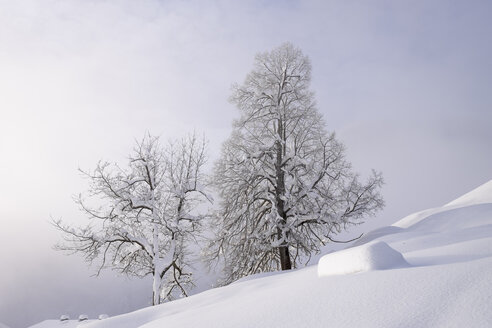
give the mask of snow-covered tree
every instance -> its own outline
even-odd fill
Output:
[[[54,221],[55,226],[63,232],[64,242],[58,244],[56,248],[82,254],[91,263],[95,261],[99,264],[99,273],[102,268],[110,267],[122,273],[141,277],[149,275],[153,275],[153,305],[159,304],[164,300],[179,296],[186,296],[193,283],[189,265],[190,261],[188,251],[189,243],[193,242],[201,223],[201,217],[195,213],[197,205],[210,198],[203,189],[202,182],[204,178],[202,171],[206,158],[204,140],[191,135],[179,141],[171,142],[165,147],[161,147],[158,138],[149,135],[136,145],[129,159],[128,167],[124,168],[100,161],[93,172],[83,172],[90,182],[89,191],[85,197],[81,195],[76,200],[82,209],[90,218],[90,224],[81,228],[68,225],[60,221]]]
[[[373,215],[384,206],[379,190],[383,182],[381,174],[374,172],[363,184],[345,158],[343,145],[331,134],[326,131],[323,118],[316,108],[313,94],[309,89],[311,66],[308,58],[297,48],[287,43],[270,52],[257,54],[254,68],[242,85],[235,85],[231,100],[240,111],[240,118],[234,122],[232,136],[224,143],[221,155],[215,167],[214,179],[221,201],[213,226],[217,227],[216,237],[211,243],[209,256],[213,259],[224,258],[226,271],[225,284],[243,276],[259,272],[290,269],[306,261],[337,233],[350,225],[360,223],[365,216]]]

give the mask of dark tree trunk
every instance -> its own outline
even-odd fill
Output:
[[[277,141],[276,146],[277,157],[276,168],[276,206],[278,215],[282,218],[282,224],[285,225],[287,224],[287,216],[285,210],[285,206],[284,201],[282,197],[285,193],[285,172],[283,171],[282,164],[284,152],[284,147],[281,143]],[[287,244],[278,247],[279,252],[281,268],[283,270],[290,270],[292,267],[289,250]],[[278,133],[280,140],[284,140],[282,120],[278,120]],[[278,228],[277,238],[280,240],[283,236],[281,227]],[[286,232],[286,239],[288,236],[288,232]]]
[[[289,250],[288,251],[288,246],[282,246],[280,247],[279,248],[280,259],[281,265],[281,269],[284,270],[290,270],[292,267]]]

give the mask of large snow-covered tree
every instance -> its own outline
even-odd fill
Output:
[[[59,250],[67,250],[76,253],[82,253],[87,261],[99,263],[99,271],[105,267],[110,267],[122,273],[141,277],[149,275],[153,276],[153,304],[182,295],[186,296],[193,282],[190,270],[189,243],[194,241],[201,222],[201,217],[196,214],[196,206],[209,198],[202,186],[204,177],[202,171],[206,158],[204,140],[191,135],[179,141],[171,142],[165,147],[161,146],[157,138],[148,135],[141,142],[137,142],[129,159],[128,166],[124,168],[100,161],[93,172],[83,172],[90,182],[90,187],[86,196],[79,196],[76,201],[90,218],[90,224],[83,227],[74,227],[60,221],[54,221],[55,226],[63,232],[64,241],[56,246]]]
[[[309,89],[311,67],[309,59],[297,48],[287,42],[270,52],[258,54],[253,69],[242,85],[235,85],[231,100],[240,111],[240,118],[234,122],[232,136],[224,143],[220,159],[215,165],[214,179],[221,201],[213,226],[218,228],[209,253],[212,259],[224,258],[226,271],[225,284],[243,276],[259,272],[290,269],[306,261],[337,233],[352,224],[360,223],[365,216],[373,215],[384,205],[379,191],[383,182],[381,174],[375,172],[363,183],[353,171],[350,164],[345,158],[343,145],[336,139],[334,134],[326,131],[322,116],[316,108],[313,94]]]

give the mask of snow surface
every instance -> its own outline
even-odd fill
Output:
[[[483,203],[492,203],[492,180],[467,193],[444,206],[466,206]]]
[[[354,247],[331,254],[322,258],[320,264],[298,270],[237,282],[225,287],[213,289],[191,297],[88,324],[85,328],[230,327],[445,327],[492,327],[492,202],[491,181],[473,191],[442,207],[413,214],[388,227],[377,229],[354,243]],[[322,272],[343,271],[349,273],[318,277],[318,269]],[[364,267],[356,275],[349,268]]]
[[[401,268],[409,266],[402,254],[392,248],[386,243],[382,241],[375,241],[363,245],[336,252],[324,256],[319,260],[318,267],[318,277],[347,274],[375,270],[383,270],[395,268]]]
[[[10,328],[8,326],[0,322],[0,328]]]
[[[63,328],[71,328],[82,327],[86,328],[88,324],[94,320],[79,321],[77,320],[68,320],[64,321],[56,320],[46,320],[31,326],[28,328]]]

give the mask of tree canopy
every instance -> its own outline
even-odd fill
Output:
[[[216,237],[211,243],[209,256],[213,259],[224,257],[226,268],[225,284],[243,276],[259,272],[289,269],[305,262],[325,244],[330,241],[332,235],[351,225],[360,223],[364,217],[374,215],[384,204],[379,190],[383,182],[382,175],[374,171],[367,181],[362,182],[346,159],[344,146],[337,140],[334,134],[326,131],[323,117],[317,110],[313,93],[309,88],[311,73],[310,60],[297,48],[287,43],[269,52],[256,55],[254,67],[242,85],[235,85],[231,100],[240,111],[240,118],[234,122],[232,134],[223,146],[221,155],[215,166],[214,182],[221,197],[220,207],[215,216]]]

